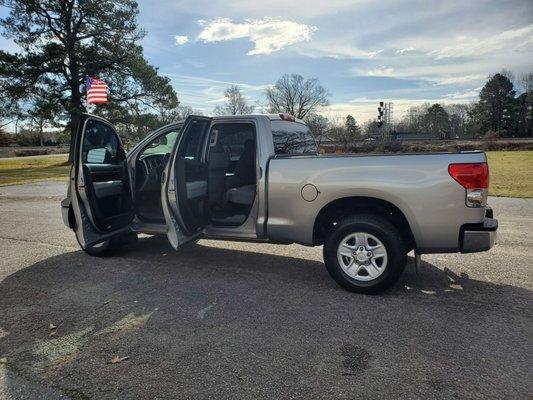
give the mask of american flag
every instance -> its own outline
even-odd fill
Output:
[[[87,104],[102,104],[107,103],[107,97],[108,87],[106,83],[98,78],[94,77],[86,76],[87,100]]]

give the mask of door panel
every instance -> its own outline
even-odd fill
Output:
[[[74,163],[71,173],[70,190],[74,213],[77,223],[76,233],[81,245],[85,246],[96,243],[127,229],[133,217],[132,199],[126,162],[126,155],[119,138],[114,129],[107,121],[94,116],[84,115],[80,124],[76,140]]]
[[[177,249],[182,244],[199,235],[208,222],[207,207],[207,165],[205,157],[207,134],[212,118],[191,116],[186,120],[179,137],[175,144],[171,158],[163,175],[162,196],[162,207],[168,227],[167,235],[172,246]]]

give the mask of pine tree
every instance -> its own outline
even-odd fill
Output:
[[[156,69],[145,60],[139,41],[145,34],[138,27],[136,21],[138,10],[137,3],[133,0],[0,0],[0,5],[10,8],[10,14],[0,21],[4,36],[13,40],[21,50],[15,53],[0,51],[0,90],[3,100],[14,104],[25,100],[37,90],[47,93],[50,102],[61,106],[63,120],[67,121],[73,138],[80,115],[86,110],[80,85],[86,75],[97,75],[110,84],[109,102],[114,105],[128,103],[123,111],[128,112],[130,106],[137,105],[149,109],[161,107],[176,107],[178,103],[177,96],[171,86],[168,78],[159,76]]]
[[[513,107],[515,92],[513,85],[509,77],[501,73],[497,73],[489,78],[489,79],[482,89],[479,95],[479,112],[482,116],[483,120],[483,127],[487,130],[491,130],[496,132],[505,131],[511,128],[510,119]]]

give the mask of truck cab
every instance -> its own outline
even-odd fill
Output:
[[[317,154],[316,145],[306,125],[288,115],[263,115],[215,117],[190,116],[185,121],[168,125],[152,133],[139,143],[126,155],[122,142],[115,129],[108,121],[96,116],[84,115],[80,124],[73,156],[74,164],[70,175],[69,196],[63,203],[64,220],[75,232],[81,247],[88,252],[101,252],[111,240],[130,232],[138,233],[165,234],[175,249],[200,236],[249,240],[266,240],[266,176],[268,160],[275,154],[274,146],[284,147],[286,152],[295,150],[302,154]]]

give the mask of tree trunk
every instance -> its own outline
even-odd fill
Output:
[[[70,113],[70,132],[71,136],[70,138],[69,159],[69,163],[74,163],[74,152],[76,137],[78,131],[78,127],[80,122],[81,113],[77,110],[73,109]]]
[[[80,84],[79,79],[79,69],[77,65],[75,55],[71,55],[71,62],[70,70],[71,74],[70,85],[71,90],[70,109],[70,130],[71,136],[70,140],[69,163],[74,163],[74,150],[76,137],[82,113],[85,111],[82,102],[82,96],[79,89]]]
[[[43,121],[41,118],[39,121],[39,132],[40,146],[42,147],[44,146],[43,129]]]

